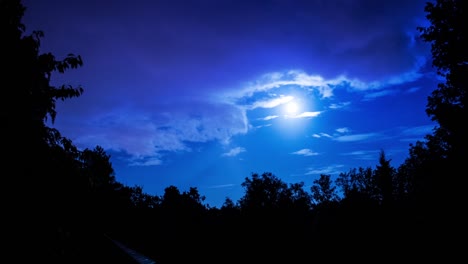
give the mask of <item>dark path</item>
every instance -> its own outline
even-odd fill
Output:
[[[152,260],[132,249],[117,241],[112,239],[109,237],[105,236],[108,240],[112,242],[118,250],[125,253],[127,258],[130,257],[131,259],[132,260],[128,263],[150,264],[156,264],[156,262]]]

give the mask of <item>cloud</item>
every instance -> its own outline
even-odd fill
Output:
[[[152,157],[148,158],[137,158],[130,162],[129,165],[130,166],[155,166],[160,165],[163,163],[161,159],[157,157]]]
[[[261,101],[257,101],[253,103],[254,104],[249,107],[250,110],[258,108],[273,108],[283,104],[285,104],[289,102],[295,98],[292,96],[280,96],[279,98],[275,98],[267,100]]]
[[[316,138],[327,137],[325,138],[330,138],[334,137],[326,133],[319,133],[317,134],[313,134],[312,136]]]
[[[369,101],[379,97],[383,97],[389,95],[394,94],[398,91],[392,90],[380,90],[380,91],[368,93],[364,95],[364,99],[365,101]]]
[[[343,153],[340,155],[353,156],[357,159],[362,160],[378,160],[380,150],[369,150],[371,151],[365,150],[357,150],[359,151],[355,151],[344,153]]]
[[[88,120],[81,119],[81,123],[74,123],[74,126],[68,126],[65,135],[69,130],[75,133],[71,138],[77,146],[87,147],[99,145],[106,149],[127,153],[133,158],[132,165],[153,165],[160,164],[166,152],[172,152],[191,151],[190,144],[217,141],[227,144],[234,135],[244,134],[248,132],[248,121],[244,110],[232,105],[215,104],[208,102],[192,102],[190,109],[180,107],[169,112],[162,111],[156,114],[137,112],[131,109],[124,109],[98,116]]]
[[[245,148],[241,147],[235,147],[237,148],[233,148],[227,152],[222,154],[222,156],[231,157],[237,156],[239,154],[246,151]]]
[[[214,185],[206,187],[206,188],[211,189],[229,188],[231,187],[238,186],[235,184],[222,184],[220,185]]]
[[[241,91],[241,96],[251,96],[257,92],[262,92],[281,87],[295,85],[304,88],[309,88],[316,89],[323,98],[331,97],[333,95],[331,86],[337,85],[342,80],[326,80],[319,75],[310,75],[302,71],[296,70],[291,70],[286,72],[274,72],[265,74],[242,90]]]
[[[350,78],[343,74],[338,75],[334,78],[326,78],[318,74],[310,74],[300,70],[292,70],[280,72],[272,72],[264,74],[257,79],[247,84],[239,89],[232,90],[222,93],[221,99],[235,104],[246,101],[256,95],[285,87],[295,86],[306,90],[307,91],[317,92],[320,98],[325,99],[333,96],[333,90],[340,87],[345,87],[348,89],[362,92],[369,91],[371,92],[364,95],[364,99],[368,100],[392,94],[397,91],[391,90],[384,89],[391,86],[414,81],[420,78],[423,75],[416,72],[425,62],[419,62],[417,67],[409,72],[405,72],[398,75],[383,78],[379,80],[366,82],[356,77]],[[270,98],[263,100],[257,100],[251,104],[247,105],[247,109],[264,108],[272,108],[288,102],[295,98],[291,96],[281,96],[277,98]],[[344,102],[336,104],[332,104],[328,107],[335,109],[346,107],[351,102]]]
[[[274,119],[280,117],[276,115],[270,115],[263,118],[259,118],[262,120],[266,121]]]
[[[329,138],[335,141],[342,142],[351,142],[362,141],[372,139],[379,137],[383,136],[382,135],[378,133],[372,133],[350,134],[345,134],[350,132],[350,129],[346,127],[341,127],[343,128],[338,128],[334,130],[338,133],[335,133],[332,135],[325,133],[316,133],[312,135],[312,136],[316,138],[320,138],[324,137]]]
[[[348,133],[350,130],[346,127],[342,127],[344,128],[339,128],[335,130],[339,133]]]
[[[423,140],[424,137],[429,134],[432,134],[434,129],[435,125],[422,125],[424,126],[419,126],[408,128],[403,128],[400,134],[401,137],[404,137],[399,139],[401,140],[399,141],[408,142],[415,142],[419,140]]]
[[[315,156],[320,154],[316,152],[311,151],[313,150],[307,149],[303,149],[290,153],[295,155],[310,156]]]
[[[345,166],[343,165],[339,165],[339,164],[337,165],[333,165],[325,167],[317,168],[308,168],[306,173],[304,174],[307,175],[319,175],[324,174],[328,175],[337,174],[343,172],[339,169]]]
[[[422,88],[418,86],[416,87],[412,87],[405,91],[407,93],[413,93],[418,91]]]
[[[231,98],[234,102],[240,98],[248,98],[258,93],[261,93],[287,86],[295,86],[309,90],[318,92],[321,98],[327,98],[333,96],[333,88],[338,85],[351,82],[344,77],[340,76],[334,79],[326,79],[319,75],[312,75],[300,70],[288,70],[290,71],[265,73],[256,80],[247,84],[242,88],[229,91],[224,94],[225,98]],[[288,102],[294,98],[291,96],[287,96],[269,101],[262,101],[252,105],[251,108],[262,107],[274,107],[280,104]]]
[[[303,118],[316,117],[320,114],[322,113],[319,111],[315,111],[317,112],[305,112],[295,115],[287,115],[284,117],[289,118]]]
[[[329,108],[332,109],[338,109],[343,108],[351,104],[351,102],[342,102],[340,103],[336,103],[330,104]]]
[[[351,142],[368,140],[368,139],[376,137],[380,135],[376,133],[366,133],[362,134],[346,135],[341,136],[333,137],[333,140],[341,142]]]
[[[424,126],[419,126],[408,128],[404,128],[401,133],[402,136],[424,136],[433,132],[433,127],[434,129],[435,125],[422,125]]]
[[[271,124],[266,124],[264,125],[260,125],[253,127],[256,129],[258,129],[264,127],[269,127],[273,125]]]
[[[182,5],[179,1],[158,3],[158,8],[151,7],[149,3],[129,7],[117,2],[115,10],[132,10],[120,14],[123,18],[115,22],[120,30],[133,32],[136,38],[131,41],[149,39],[148,43],[135,51],[139,53],[153,48],[152,44],[161,39],[166,41],[151,53],[155,58],[161,57],[160,62],[153,60],[158,68],[166,64],[167,71],[178,69],[171,61],[197,62],[195,70],[202,65],[201,61],[218,68],[224,62],[237,62],[228,69],[239,71],[243,69],[249,70],[263,62],[265,67],[274,60],[280,60],[279,66],[293,62],[282,60],[281,53],[289,52],[303,58],[314,58],[310,64],[324,72],[324,76],[335,76],[347,68],[349,76],[357,76],[364,80],[399,74],[408,71],[414,67],[415,57],[423,53],[422,44],[415,36],[407,33],[414,31],[424,16],[424,0],[406,1],[387,1],[377,4],[373,1],[360,0],[352,1],[310,1],[298,0],[292,5],[287,1],[203,1],[197,5],[197,13],[190,9],[193,5]],[[96,23],[100,18],[84,13],[80,21],[90,31],[97,35],[104,34],[114,41],[119,38],[106,32],[107,28]],[[131,19],[124,15],[142,14],[141,19]],[[150,29],[143,27],[139,22],[156,25]],[[180,14],[186,14],[183,23],[177,20]],[[150,17],[145,17],[145,10],[152,10]],[[268,49],[273,42],[276,49]],[[170,30],[166,29],[167,25],[171,25]],[[243,20],[234,20],[241,16]],[[245,10],[250,10],[247,17]],[[250,48],[243,51],[244,46]],[[294,46],[294,52],[289,48]],[[218,71],[228,70],[224,68]]]

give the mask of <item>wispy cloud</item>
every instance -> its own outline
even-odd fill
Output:
[[[258,129],[264,127],[269,127],[273,125],[271,124],[267,124],[263,125],[259,125],[252,128]]]
[[[345,166],[343,165],[339,165],[333,165],[325,167],[315,168],[308,168],[306,173],[304,174],[307,175],[317,175],[326,174],[330,175],[342,173],[341,168]]]
[[[305,112],[295,115],[286,115],[285,118],[307,118],[316,117],[322,113],[320,111],[316,111],[314,112]]]
[[[281,97],[266,100],[258,101],[254,102],[250,107],[249,105],[249,109],[264,108],[273,108],[287,103],[293,100],[295,98],[292,96],[279,96]]]
[[[351,142],[362,141],[382,137],[382,134],[378,133],[367,133],[353,134],[349,134],[350,130],[349,128],[345,127],[341,127],[334,130],[337,132],[332,135],[325,133],[316,133],[311,136],[315,138],[320,138],[324,137],[329,138],[335,141],[342,142]]]
[[[351,104],[351,102],[342,102],[340,103],[334,103],[329,105],[329,108],[332,109],[337,109],[344,108]]]
[[[326,133],[317,133],[319,134],[315,133],[317,134],[313,134],[312,137],[317,138],[325,137],[328,138],[332,138],[332,136]]]
[[[321,98],[327,98],[332,97],[334,88],[341,86],[346,86],[356,90],[360,90],[377,89],[383,85],[379,82],[368,83],[355,79],[351,79],[343,75],[330,79],[326,79],[319,75],[312,75],[300,70],[291,70],[283,72],[274,72],[265,74],[255,81],[248,84],[242,89],[231,91],[223,95],[227,98],[230,98],[236,100],[240,98],[245,98],[252,97],[254,94],[268,91],[286,86],[297,86],[308,90],[317,91]],[[275,107],[271,105],[285,102],[281,100],[286,100],[290,97],[285,97],[278,101],[263,101],[252,105],[251,108],[260,107]],[[338,108],[343,107],[349,104],[349,102],[345,102],[343,103],[331,105],[331,108]]]
[[[398,91],[394,90],[391,90],[387,89],[388,90],[382,90],[365,94],[364,96],[364,100],[367,101],[369,101],[379,97],[383,97],[389,95],[394,94]]]
[[[310,156],[315,156],[320,154],[316,152],[311,151],[313,150],[307,149],[303,149],[290,153],[295,155]]]
[[[227,188],[236,186],[236,184],[222,184],[220,185],[214,185],[206,187],[206,188],[210,189],[214,189]]]
[[[284,86],[294,85],[305,88],[315,89],[321,96],[323,98],[331,97],[333,94],[333,87],[345,81],[340,77],[336,79],[327,80],[319,75],[310,75],[302,71],[296,70],[291,70],[286,72],[274,72],[265,74],[255,81],[251,83],[239,92],[235,92],[235,97],[251,96],[255,93],[259,92],[263,92]]]
[[[431,134],[433,129],[435,125],[422,125],[424,126],[419,126],[408,128],[404,128],[401,133],[401,135],[406,136],[423,136],[427,134]]]
[[[360,160],[378,160],[378,157],[380,150],[357,150],[359,151],[355,151],[344,153],[343,153],[340,155],[352,156]]]
[[[346,127],[342,127],[344,128],[339,128],[335,130],[339,133],[347,133],[351,131]]]
[[[419,91],[421,87],[417,86],[418,87],[412,87],[405,91],[405,93],[413,93]]]
[[[361,134],[345,135],[341,136],[333,137],[333,140],[340,142],[351,142],[367,140],[371,138],[374,138],[380,135],[377,133],[364,133],[366,134]]]
[[[261,118],[258,119],[266,121],[270,120],[280,117],[277,115],[271,115]]]
[[[221,99],[236,104],[240,101],[244,102],[246,98],[251,98],[255,95],[288,86],[296,86],[304,89],[308,91],[316,91],[321,98],[329,98],[333,96],[333,90],[338,87],[346,87],[349,89],[359,91],[370,91],[363,99],[368,100],[395,93],[395,91],[385,89],[387,87],[416,80],[422,76],[417,71],[425,61],[418,61],[413,70],[401,74],[377,81],[363,81],[357,78],[350,78],[344,75],[340,75],[334,78],[326,78],[317,74],[309,74],[301,70],[292,70],[281,72],[273,72],[262,75],[256,80],[247,84],[242,88],[229,91],[222,94]],[[258,101],[248,105],[248,109],[263,108],[272,108],[288,102],[292,100],[293,96],[282,96],[282,97]],[[339,103],[331,104],[328,108],[335,109],[346,107],[350,102]]]
[[[237,156],[239,154],[246,151],[246,149],[242,147],[231,148],[228,152],[222,154],[222,156],[231,157]]]
[[[403,142],[415,142],[419,140],[421,140],[427,135],[432,133],[435,126],[436,125],[422,125],[424,126],[419,126],[408,128],[403,128],[401,131],[399,140]]]
[[[134,160],[129,163],[129,166],[155,166],[163,164],[161,159],[157,157],[153,157],[147,158],[141,157],[143,158],[138,158],[132,159]]]

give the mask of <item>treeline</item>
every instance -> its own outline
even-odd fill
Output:
[[[1,56],[3,89],[1,107],[3,150],[3,190],[7,195],[2,212],[5,237],[14,257],[57,263],[86,263],[101,262],[120,263],[129,261],[111,250],[105,250],[109,245],[108,237],[115,239],[163,264],[189,262],[284,262],[291,263],[342,260],[376,261],[433,259],[442,256],[447,260],[459,256],[463,250],[458,238],[465,227],[463,178],[466,165],[466,89],[468,72],[466,4],[462,1],[440,0],[426,5],[430,26],[419,29],[423,40],[432,43],[433,65],[444,80],[428,98],[427,115],[438,124],[425,139],[410,145],[407,160],[395,169],[382,149],[374,167],[355,168],[341,174],[334,180],[328,175],[321,175],[308,190],[303,183],[287,184],[270,172],[249,175],[243,182],[244,194],[237,202],[227,198],[220,208],[204,205],[204,199],[195,186],[185,191],[169,185],[161,196],[146,194],[140,186],[128,187],[116,181],[109,155],[100,146],[90,149],[80,150],[57,130],[46,125],[48,120],[55,121],[55,101],[79,97],[83,92],[82,87],[50,86],[51,75],[82,66],[82,57],[71,54],[62,60],[57,60],[52,53],[40,54],[41,31],[25,36],[25,28],[21,21],[25,8],[19,0],[0,0],[0,11],[2,42]]]

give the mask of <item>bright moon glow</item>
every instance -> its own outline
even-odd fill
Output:
[[[287,114],[294,114],[298,112],[299,108],[298,104],[295,102],[290,102],[285,105],[285,110]]]

